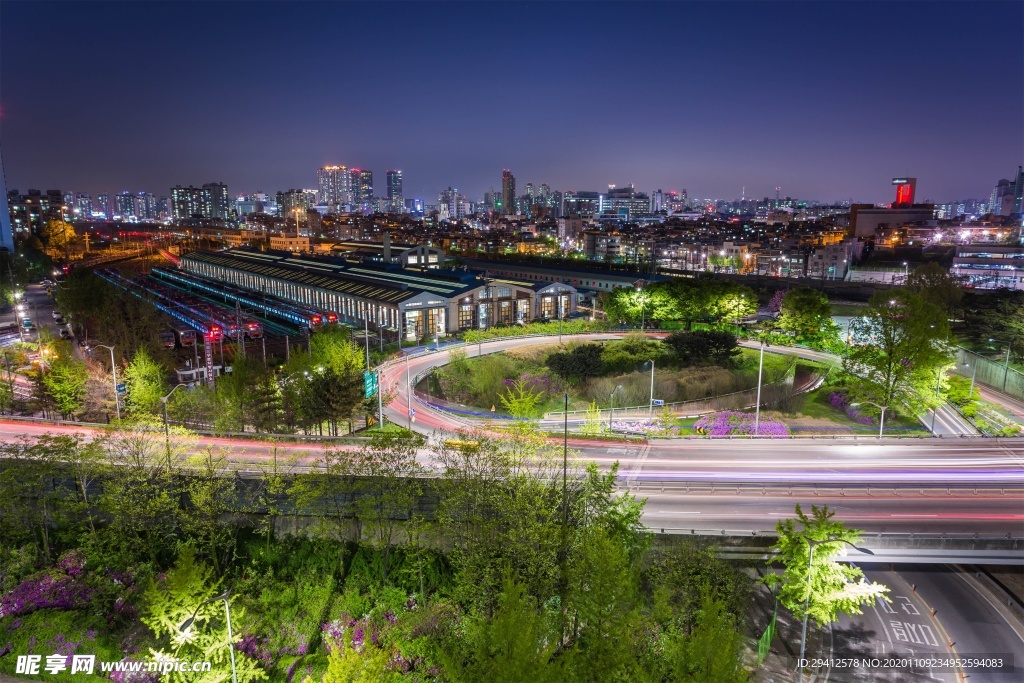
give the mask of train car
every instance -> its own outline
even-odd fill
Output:
[[[243,321],[246,336],[251,339],[259,339],[263,337],[263,331],[262,326],[258,321],[250,319],[251,320]]]
[[[165,332],[160,332],[158,336],[161,346],[165,349],[174,349],[176,345],[176,337],[174,331],[167,331]]]
[[[196,331],[182,324],[180,325],[176,325],[172,328],[178,344],[183,348],[190,348],[196,345]]]

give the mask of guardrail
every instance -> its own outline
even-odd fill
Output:
[[[861,541],[879,540],[884,541],[911,541],[918,542],[970,541],[1000,543],[1008,541],[1015,543],[1024,541],[1024,536],[1014,536],[1011,531],[1003,535],[982,535],[977,532],[926,533],[910,532],[862,532],[860,534]],[[714,529],[702,528],[658,526],[659,527],[647,527],[649,531],[663,534],[688,535],[778,538],[778,534],[775,530],[735,529]]]

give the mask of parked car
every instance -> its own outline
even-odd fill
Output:
[[[62,315],[58,310],[54,309],[52,312],[52,316],[55,320],[62,317]]]
[[[66,322],[63,317],[57,317],[55,320],[56,324],[60,325],[62,326],[66,324]]]
[[[63,339],[70,339],[72,338],[72,334],[65,328],[61,328],[60,331],[60,338]]]

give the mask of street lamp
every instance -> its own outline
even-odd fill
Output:
[[[754,436],[759,436],[759,417],[761,398],[763,364],[764,350],[766,346],[770,347],[770,344],[766,344],[763,340],[760,340],[759,370],[755,412]]]
[[[610,401],[609,427],[609,431],[612,431],[613,427],[614,401],[615,393],[622,389],[622,385],[617,385],[613,390],[611,394]]]
[[[655,362],[652,358],[649,362],[651,366],[650,396],[649,411],[649,420],[653,420],[653,410],[654,380]]]
[[[975,382],[976,374],[979,363],[975,362],[972,372],[971,379],[968,396],[969,400],[973,398],[973,390]],[[968,367],[971,365],[968,363],[964,363],[964,367]]]
[[[907,261],[905,261],[901,264],[904,266],[905,270],[905,283],[909,278],[909,265]]]
[[[816,540],[806,539],[809,549],[808,572],[802,629],[800,657],[798,661],[799,677],[800,683],[802,683],[804,678],[803,669],[803,662],[805,654],[806,638],[808,619],[809,600],[811,591],[811,580],[813,569],[813,554],[815,546],[825,543],[831,543],[840,542],[845,544],[864,554],[875,555],[872,551],[866,548],[859,547],[852,543],[843,539],[832,538],[815,541]]]
[[[863,403],[867,403],[876,407],[881,410],[880,426],[878,439],[881,439],[883,435],[884,423],[884,416],[888,406],[883,406],[873,402],[869,401],[863,401],[849,404],[852,408]]]
[[[114,354],[114,346],[110,345],[96,344],[96,347],[100,347],[108,349],[110,352],[112,368],[112,372],[116,412],[118,421],[120,421],[119,398],[117,391],[116,368]]]
[[[166,396],[160,397],[163,405],[163,414],[165,430],[165,437],[166,455],[168,463],[168,470],[170,467],[170,454],[169,435],[168,412],[168,401],[171,395],[179,388],[187,385],[183,383],[178,383]]]
[[[941,367],[937,371],[937,380],[935,396],[937,403],[933,411],[930,430],[934,437],[935,435],[935,427],[938,408],[938,400],[940,396],[941,382],[943,372]]]
[[[645,327],[645,309],[646,297],[640,287],[636,287],[635,290],[638,294],[641,306],[641,332]]]
[[[1005,392],[1008,375],[1008,370],[1011,348],[1011,344],[1009,341],[990,338],[987,340],[991,343],[1005,343],[1007,346],[1004,367],[1004,377],[1001,391]]]
[[[237,674],[235,661],[233,637],[231,623],[229,602],[230,594],[230,590],[225,590],[220,594],[204,601],[197,607],[192,616],[187,619],[179,626],[179,630],[184,636],[194,622],[200,608],[203,606],[222,600],[225,604],[228,635],[228,645],[232,670],[232,679],[233,683],[237,683]]]

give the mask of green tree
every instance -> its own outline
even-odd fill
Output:
[[[386,432],[375,432],[369,443],[351,454],[353,474],[358,478],[356,491],[355,512],[367,531],[372,545],[381,555],[382,581],[387,586],[392,560],[392,552],[400,522],[413,517],[422,492],[421,478],[424,470],[416,461],[417,451],[423,440],[417,436],[410,438]]]
[[[140,348],[136,352],[124,372],[124,379],[127,386],[126,406],[128,413],[137,416],[146,415],[159,415],[162,409],[161,399],[166,392],[165,375],[163,367],[156,363],[145,348]]]
[[[565,680],[563,667],[553,659],[557,641],[552,618],[540,610],[525,586],[506,576],[502,583],[493,617],[477,616],[468,620],[464,639],[450,643],[440,656],[446,678],[451,681],[470,683],[481,681],[500,683],[518,683],[525,681],[541,683]]]
[[[67,222],[57,219],[51,219],[46,222],[41,231],[40,235],[48,250],[54,255],[62,254],[66,259],[69,254],[70,247],[77,239],[77,234],[75,231],[74,226]]]
[[[832,327],[831,308],[828,298],[823,292],[809,287],[799,287],[788,292],[782,300],[780,314],[777,323],[779,328],[791,333],[798,338],[816,335]]]
[[[172,431],[171,450],[169,459],[162,426],[154,417],[148,420],[122,423],[112,430],[102,443],[106,459],[110,466],[98,504],[108,522],[104,540],[113,554],[125,556],[128,563],[144,557],[154,561],[172,544],[176,533],[180,494],[175,477],[178,463],[189,444]]]
[[[632,647],[632,634],[639,615],[637,609],[638,563],[630,558],[628,550],[622,542],[600,524],[582,528],[569,565],[569,586],[567,604],[567,623],[571,625],[570,638],[575,644],[571,659],[575,679],[580,681],[631,680],[636,678],[638,665]]]
[[[712,591],[704,590],[699,593],[694,626],[688,632],[676,627],[669,627],[664,645],[668,680],[690,683],[741,683],[749,678],[743,666],[744,644],[743,636],[738,627],[736,614],[730,611],[725,600],[713,597]]]
[[[532,388],[528,382],[522,379],[516,379],[499,398],[506,412],[514,418],[531,419],[538,417],[537,410],[543,399],[543,393]]]
[[[545,363],[553,372],[565,378],[584,381],[590,377],[598,375],[602,372],[603,367],[602,356],[603,349],[601,344],[581,344],[570,347],[566,352],[557,352],[548,356]]]
[[[43,372],[42,381],[47,394],[64,418],[72,416],[82,408],[86,395],[86,384],[89,378],[87,365],[75,358],[69,344],[61,344],[47,357],[52,359],[49,369]]]
[[[699,330],[690,332],[683,331],[673,332],[665,338],[663,343],[673,351],[678,361],[684,365],[705,364],[713,364],[727,366],[733,364],[740,353],[736,336],[730,332],[717,330],[706,331]]]
[[[364,644],[360,649],[353,644],[352,629],[346,629],[341,643],[334,643],[330,652],[328,666],[321,683],[379,683],[398,682],[406,679],[400,674],[389,668],[390,660],[388,651],[371,644]]]
[[[194,541],[198,552],[212,562],[215,574],[219,576],[223,574],[233,558],[239,526],[227,517],[232,513],[244,512],[236,507],[239,497],[236,477],[226,476],[227,458],[208,447],[199,453],[188,458],[184,490],[188,497],[189,505],[182,508],[179,514],[181,527]]]
[[[963,278],[952,274],[940,264],[935,262],[931,262],[917,267],[910,273],[906,284],[907,288],[916,293],[924,300],[942,310],[949,316],[953,316],[958,309],[964,297]]]
[[[944,341],[948,336],[948,324],[942,311],[916,294],[906,290],[875,292],[863,314],[863,324],[853,326],[851,333],[853,344],[844,361],[844,369],[850,379],[852,396],[913,414],[933,404],[936,375],[952,357]]]
[[[826,506],[812,506],[810,516],[806,515],[798,503],[795,509],[796,519],[780,520],[777,524],[778,540],[773,547],[784,567],[783,575],[769,574],[766,578],[769,584],[782,584],[778,594],[779,602],[801,619],[805,612],[804,604],[808,601],[807,614],[820,625],[826,625],[835,621],[839,613],[860,614],[861,608],[881,598],[887,600],[888,587],[866,581],[861,569],[850,564],[837,562],[834,558],[847,554],[848,544],[857,544],[861,532],[847,527],[841,522],[833,520],[835,512]],[[808,582],[808,566],[813,544],[813,564]]]
[[[143,608],[140,619],[157,637],[158,649],[150,650],[154,659],[172,657],[180,661],[211,661],[211,671],[200,673],[169,672],[165,677],[172,682],[224,683],[231,680],[231,650],[242,638],[236,631],[232,640],[228,640],[223,601],[213,599],[218,592],[218,582],[214,580],[210,568],[197,559],[191,546],[182,545],[174,566],[166,573],[164,580],[151,580],[143,596]],[[234,655],[238,681],[244,683],[267,678],[256,661],[241,651],[235,650]],[[236,603],[232,610],[233,621],[244,624],[244,612],[233,594],[228,600]],[[179,628],[185,621],[194,616],[191,625],[183,631]]]

